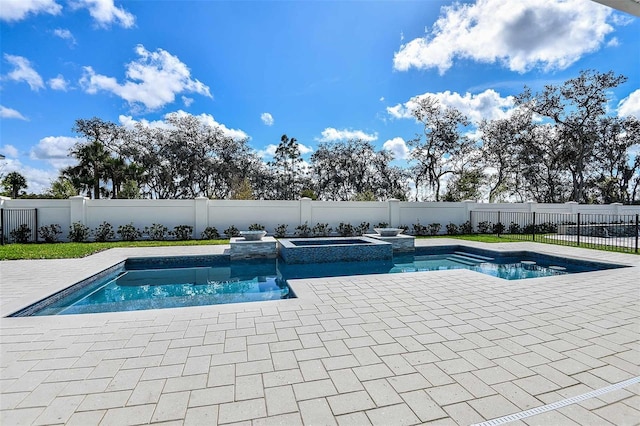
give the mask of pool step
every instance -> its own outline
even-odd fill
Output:
[[[469,257],[458,254],[455,254],[448,256],[447,259],[455,262],[470,266],[474,266],[484,261],[470,257]]]
[[[494,258],[482,256],[480,255],[470,253],[459,251],[454,251],[455,255],[458,255],[466,258],[470,258],[479,261],[490,261],[494,260]]]

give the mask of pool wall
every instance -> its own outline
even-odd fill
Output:
[[[303,239],[278,239],[280,257],[285,262],[290,264],[321,263],[378,260],[389,260],[393,259],[393,244],[367,237],[331,237],[333,238]],[[297,241],[305,245],[296,245]],[[348,240],[349,244],[345,244]]]
[[[94,275],[72,285],[60,291],[38,301],[7,316],[10,317],[21,317],[32,316],[39,311],[40,311],[73,293],[99,280],[124,270],[126,262],[122,261]]]

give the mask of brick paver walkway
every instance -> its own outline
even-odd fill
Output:
[[[231,305],[117,313],[1,319],[0,425],[29,424],[255,424],[304,424],[391,425],[431,423],[442,424],[472,424],[538,407],[640,376],[640,257],[528,243],[490,244],[489,249],[521,249],[634,264],[629,268],[529,280],[507,281],[467,271],[453,271],[298,280],[291,283],[299,299]],[[132,255],[191,254],[221,252],[225,247],[186,247],[149,249],[116,249],[84,259],[0,262],[0,286],[3,315]],[[640,384],[635,384],[509,424],[640,424]],[[445,240],[420,240],[421,245],[452,243]]]

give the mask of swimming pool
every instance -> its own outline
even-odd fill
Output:
[[[266,259],[247,261],[230,261],[227,255],[148,258],[132,258],[15,313],[10,316],[34,316],[126,311],[287,299],[296,297],[286,281],[292,279],[313,278],[373,274],[380,274],[467,269],[507,280],[516,280],[545,277],[623,267],[622,265],[594,262],[559,257],[530,252],[498,252],[458,246],[418,248],[415,253],[394,256],[392,260],[375,260],[363,262],[344,262],[293,264],[274,259]]]

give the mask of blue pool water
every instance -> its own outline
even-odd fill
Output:
[[[623,265],[588,262],[526,252],[500,254],[484,250],[455,247],[419,249],[413,254],[397,255],[390,261],[343,262],[308,264],[289,264],[276,260],[234,261],[230,263],[228,256],[209,256],[170,258],[145,258],[131,259],[16,313],[11,316],[54,315],[125,311],[286,299],[296,297],[287,284],[287,280],[294,279],[373,274],[379,274],[466,269],[508,280],[516,280],[560,275],[619,267]]]

